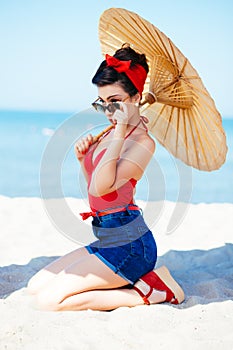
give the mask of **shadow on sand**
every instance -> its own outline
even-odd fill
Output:
[[[175,251],[171,250],[164,255],[158,258],[156,267],[163,265],[167,266],[173,276],[183,288],[186,295],[186,299],[184,303],[174,307],[185,308],[193,306],[197,304],[206,304],[214,302],[220,302],[228,300],[233,300],[233,244],[227,243],[224,246],[208,250]],[[6,298],[12,293],[22,288],[26,287],[29,280],[36,272],[58,258],[58,256],[52,257],[41,257],[33,258],[27,265],[18,265],[14,264],[0,268],[0,299]]]

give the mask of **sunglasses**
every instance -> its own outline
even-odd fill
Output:
[[[93,101],[92,105],[98,113],[99,112],[105,113],[106,110],[110,112],[110,113],[114,113],[117,109],[120,109],[120,104],[117,102],[110,102],[106,105],[102,104],[97,102],[98,100],[94,102]]]
[[[127,100],[130,97],[128,97],[123,100],[118,102],[108,102],[110,103],[105,104],[105,102],[103,103],[100,102],[100,98],[97,98],[92,104],[92,105],[95,109],[98,112],[105,113],[106,110],[110,112],[110,113],[114,113],[117,109],[120,109],[120,104],[119,102],[123,102]]]

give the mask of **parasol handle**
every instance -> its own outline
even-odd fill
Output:
[[[92,144],[96,143],[102,136],[113,128],[114,128],[114,125],[110,125],[107,127],[101,132],[97,135],[93,137],[93,141]]]
[[[153,92],[149,91],[146,95],[144,101],[140,102],[140,106],[142,106],[147,103],[152,104],[157,101],[157,97],[156,96]]]

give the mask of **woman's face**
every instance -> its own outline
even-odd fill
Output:
[[[129,117],[131,117],[131,113],[135,112],[135,103],[140,101],[140,96],[141,95],[137,94],[131,98],[118,83],[114,83],[114,84],[107,85],[102,87],[98,87],[98,95],[99,99],[98,102],[108,106],[109,103],[116,102],[124,102],[127,104],[127,108]],[[106,109],[105,114],[108,118],[111,123],[112,121],[111,116],[112,118],[113,113]]]

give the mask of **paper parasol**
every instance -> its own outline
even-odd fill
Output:
[[[112,55],[125,43],[129,43],[131,47],[137,51],[146,55],[149,66],[149,72],[143,93],[141,108],[141,114],[149,119],[149,131],[168,151],[188,165],[201,170],[210,171],[218,169],[225,161],[227,151],[226,138],[222,125],[222,120],[213,100],[204,86],[198,74],[188,60],[172,42],[169,38],[152,24],[136,14],[124,9],[110,8],[101,15],[99,23],[99,36],[102,53]]]

